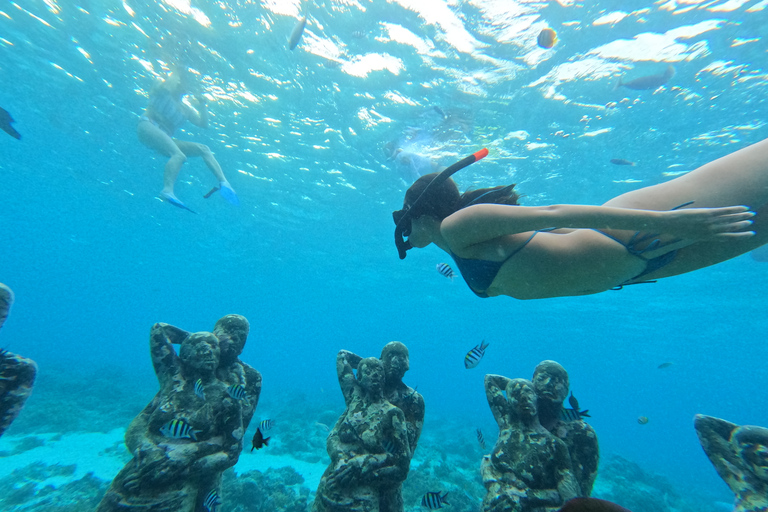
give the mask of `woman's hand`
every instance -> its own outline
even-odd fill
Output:
[[[665,228],[662,232],[690,240],[699,240],[717,238],[728,239],[736,237],[745,237],[754,236],[754,232],[749,230],[753,222],[751,219],[755,216],[755,212],[750,211],[748,206],[733,206],[717,208],[687,208],[662,212]]]

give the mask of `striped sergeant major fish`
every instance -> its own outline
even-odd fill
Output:
[[[179,439],[188,438],[197,441],[197,434],[201,432],[201,430],[194,430],[190,424],[185,419],[177,418],[168,422],[160,428],[160,431],[163,436],[174,439]]]
[[[246,398],[246,393],[245,389],[242,385],[238,384],[234,384],[229,386],[226,390],[229,395],[233,398],[237,400],[242,400]]]
[[[201,380],[200,378],[195,381],[194,386],[194,392],[200,399],[205,400],[204,385],[203,387],[202,378]]]
[[[448,264],[444,263],[440,263],[436,265],[437,271],[442,275],[453,280],[456,276],[453,270]]]
[[[480,345],[477,345],[469,351],[466,355],[464,359],[465,369],[471,369],[475,368],[483,357],[486,349],[490,344],[485,344],[483,339]]]
[[[271,429],[274,424],[274,420],[270,419],[266,419],[261,421],[258,428],[263,431],[265,431]]]
[[[592,417],[588,414],[588,410],[582,411],[578,411],[577,409],[563,408],[561,411],[559,420],[564,421],[580,421],[584,417]]]
[[[482,433],[481,429],[478,428],[476,431],[477,433],[477,439],[481,448],[481,449],[485,450],[486,448],[484,437]]]
[[[421,505],[431,510],[439,509],[443,507],[443,505],[449,505],[446,499],[448,492],[441,496],[439,492],[427,492],[422,499]]]
[[[222,504],[222,502],[216,490],[217,489],[212,489],[206,496],[203,503],[204,507],[207,512],[216,512],[217,507]]]

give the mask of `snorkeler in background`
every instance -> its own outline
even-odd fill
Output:
[[[488,152],[484,149],[451,166],[439,175],[432,174],[421,177],[407,191],[402,209],[392,213],[396,224],[395,241],[401,260],[412,247],[423,248],[433,243],[452,256],[462,276],[475,294],[481,297],[505,295],[520,299],[534,299],[592,294],[689,272],[725,261],[759,247],[768,241],[768,138],[757,143],[717,159],[673,180],[625,193],[599,206],[566,204],[534,207],[518,206],[514,184],[460,193],[450,174],[484,157]]]
[[[192,108],[183,101],[184,96],[191,94],[190,73],[186,70],[179,70],[171,73],[167,79],[156,84],[149,92],[149,102],[137,126],[137,134],[141,143],[168,158],[164,172],[164,182],[160,197],[177,207],[191,211],[174,193],[174,186],[180,170],[188,157],[201,157],[207,166],[219,182],[218,189],[223,197],[232,204],[239,205],[239,200],[235,192],[225,177],[219,164],[208,147],[202,144],[176,139],[172,135],[187,121],[201,128],[208,128],[208,114],[205,96],[200,93],[195,93],[196,107]]]

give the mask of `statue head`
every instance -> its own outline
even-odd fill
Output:
[[[384,365],[378,358],[373,357],[362,359],[358,365],[357,372],[357,379],[361,387],[370,398],[377,398],[383,396],[383,387],[385,379]]]
[[[510,380],[506,388],[507,399],[518,419],[524,421],[529,421],[538,416],[537,398],[537,394],[532,382],[525,379],[518,378]]]
[[[393,341],[384,346],[381,353],[381,361],[383,364],[386,380],[391,382],[396,381],[401,382],[405,374],[409,369],[409,352],[406,346],[402,343],[398,341]]]
[[[548,402],[561,404],[568,395],[569,385],[569,380],[568,375],[564,368],[557,362],[549,360],[545,360],[538,364],[534,370],[533,379],[533,385],[536,391],[539,400]]]
[[[212,373],[218,366],[220,361],[220,354],[219,341],[215,335],[205,332],[198,332],[187,336],[181,344],[179,352],[179,356],[185,368],[190,369],[195,374],[199,373],[204,374]]]
[[[214,328],[213,332],[218,338],[221,351],[221,365],[228,366],[235,362],[243,350],[249,333],[249,323],[246,318],[240,315],[228,315],[218,320]]]
[[[768,428],[756,426],[747,425],[736,428],[732,434],[731,439],[735,450],[745,464],[746,468],[759,480],[765,484],[768,484]]]

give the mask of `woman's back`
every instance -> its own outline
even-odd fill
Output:
[[[633,278],[644,270],[644,262],[628,253],[623,245],[596,231],[585,229],[537,233],[522,249],[512,255],[502,266],[493,282],[486,292],[488,296],[507,295],[522,300],[552,297],[582,295],[602,292]],[[506,243],[511,237],[504,237],[494,242],[486,242],[480,247],[473,247],[472,256],[477,259],[498,258],[499,253],[511,253],[520,246],[520,236],[531,237],[526,234],[518,234],[512,243]]]

